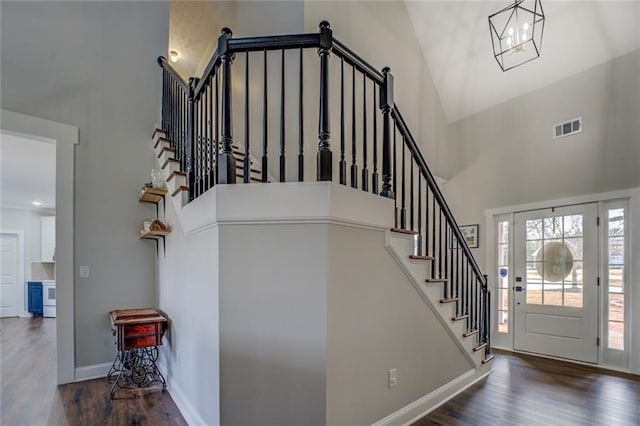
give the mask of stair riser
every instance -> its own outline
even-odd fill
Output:
[[[163,148],[170,148],[170,143],[167,141],[162,141],[155,146],[154,151],[156,157],[161,153]]]
[[[178,187],[183,186],[187,186],[186,177],[184,176],[178,175],[174,175],[174,177],[169,180],[167,184],[168,186],[169,193],[172,194]]]
[[[163,131],[156,131],[153,135],[153,140],[152,138],[153,144],[154,146],[160,138],[165,138],[166,140],[167,136],[166,133]]]
[[[161,155],[160,156],[160,164],[164,164],[168,159],[174,159],[174,153],[170,151],[163,151]]]

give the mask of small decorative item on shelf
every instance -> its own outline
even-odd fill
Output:
[[[152,220],[148,219],[143,222],[142,227],[138,233],[138,238],[155,238],[162,237],[167,235],[171,232],[169,227],[160,220]]]
[[[165,171],[161,169],[152,169],[151,174],[152,182],[152,186],[153,188],[162,189],[167,189],[166,179],[167,177]]]

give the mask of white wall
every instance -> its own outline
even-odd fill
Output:
[[[153,162],[152,151],[148,149],[149,134],[158,115],[161,76],[154,58],[166,52],[168,20],[168,3],[159,2],[2,2],[1,32],[2,88],[2,108],[80,127],[80,142],[75,151],[75,246],[74,265],[90,265],[92,275],[87,279],[75,279],[76,367],[104,363],[113,360],[114,348],[107,318],[108,311],[117,308],[155,305],[154,249],[135,237],[139,221],[149,214],[147,207],[137,203],[136,192],[143,182],[148,181]]]
[[[460,224],[484,223],[484,210],[499,207],[609,191],[640,186],[640,50],[587,71],[451,124],[446,131],[447,135],[441,141],[443,156],[441,167],[448,181],[444,186],[445,195]],[[579,116],[583,118],[583,133],[553,140],[552,125]],[[484,252],[482,248],[473,252],[484,262]],[[487,235],[481,225],[480,241],[486,241]]]

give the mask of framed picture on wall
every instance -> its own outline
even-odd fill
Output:
[[[468,246],[471,248],[479,248],[479,227],[478,223],[473,225],[468,225],[460,226],[459,228],[464,236]]]

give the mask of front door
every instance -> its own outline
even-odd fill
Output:
[[[592,363],[598,363],[597,339],[598,335],[597,216],[597,203],[587,204],[516,213],[515,219],[514,349]]]

